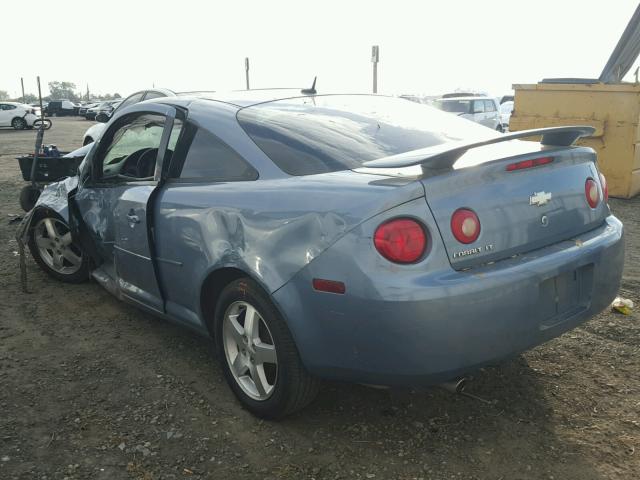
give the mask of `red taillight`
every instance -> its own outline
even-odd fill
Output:
[[[591,178],[588,178],[585,183],[585,193],[586,199],[588,203],[591,208],[596,208],[600,199],[600,195],[597,183]]]
[[[602,173],[599,173],[599,176],[601,185],[603,192],[603,197],[605,202],[608,202],[609,195],[608,194],[608,187],[607,183],[606,178]]]
[[[313,287],[315,290],[320,291],[331,293],[340,294],[344,294],[346,290],[346,285],[342,282],[332,280],[322,279],[316,279],[318,278],[312,280]]]
[[[506,170],[511,171],[519,170],[531,168],[543,165],[553,162],[553,157],[542,157],[540,158],[526,160],[514,163],[507,165]]]
[[[425,231],[421,224],[415,220],[403,218],[404,219],[394,219],[381,224],[375,232],[374,239],[374,244],[379,253],[384,257],[389,260],[396,263],[413,263],[419,260],[423,255],[426,250],[427,244],[427,236]]]
[[[454,236],[459,242],[466,244],[472,243],[477,240],[480,233],[480,223],[476,214],[471,209],[462,208],[455,211],[451,219],[451,229]]]

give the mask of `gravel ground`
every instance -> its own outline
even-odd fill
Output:
[[[341,479],[637,479],[640,471],[640,307],[630,317],[604,312],[583,326],[498,367],[485,369],[475,374],[468,389],[488,403],[439,391],[377,390],[356,385],[326,384],[316,401],[304,411],[279,423],[260,421],[241,409],[225,384],[209,340],[120,303],[94,283],[63,285],[44,275],[29,257],[28,274],[32,293],[22,293],[18,281],[17,244],[11,214],[21,214],[17,200],[22,182],[14,153],[32,151],[35,132],[0,130],[0,391],[0,479],[175,479],[180,478]],[[627,259],[621,294],[640,304],[640,197],[633,200],[611,200],[612,209],[626,225]],[[72,118],[56,120],[44,140],[66,150],[80,145],[82,133],[92,122]]]

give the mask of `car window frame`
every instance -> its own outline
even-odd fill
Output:
[[[135,104],[128,107],[126,112],[122,112],[114,118],[99,141],[96,147],[91,153],[89,175],[83,185],[87,188],[97,187],[102,188],[117,187],[125,185],[158,185],[166,178],[165,160],[170,135],[176,118],[180,116],[177,109],[170,105],[156,104],[139,105]],[[103,156],[109,146],[115,132],[135,118],[147,114],[165,116],[165,122],[157,155],[153,179],[125,179],[118,176],[119,181],[110,180],[106,181],[102,178]]]

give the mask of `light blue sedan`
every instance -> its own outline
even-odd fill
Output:
[[[261,417],[278,418],[304,407],[315,397],[321,378],[393,386],[423,386],[441,383],[522,352],[577,326],[608,306],[617,293],[623,265],[623,226],[608,209],[606,182],[598,170],[594,150],[572,144],[593,131],[590,127],[563,127],[503,135],[427,106],[389,97],[368,95],[319,95],[300,91],[276,90],[159,98],[118,110],[100,140],[80,151],[87,154],[76,176],[47,187],[21,227],[21,239],[28,243],[35,260],[50,276],[72,283],[92,278],[119,298],[214,338],[229,386],[246,409]],[[518,140],[536,134],[541,141]]]

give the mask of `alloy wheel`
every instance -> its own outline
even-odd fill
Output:
[[[65,223],[55,218],[45,217],[38,222],[34,229],[34,240],[40,257],[51,269],[60,274],[65,275],[71,275],[77,272],[82,266],[82,253],[72,242],[71,233]]]
[[[266,322],[253,305],[243,301],[237,301],[229,305],[224,315],[223,324],[223,342],[226,360],[233,377],[244,393],[254,400],[263,401],[269,398],[274,390],[278,373],[278,366],[275,343]]]

